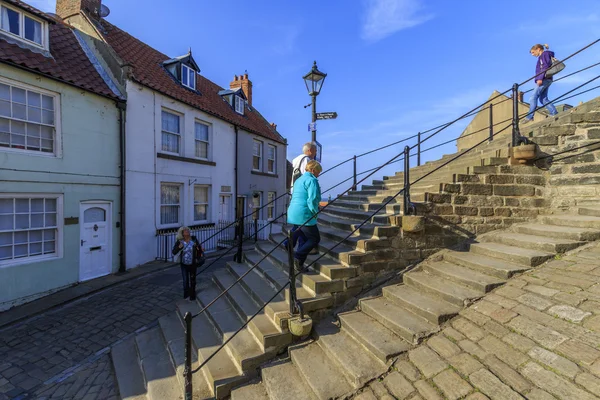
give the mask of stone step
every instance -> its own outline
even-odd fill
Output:
[[[236,280],[241,278],[240,285],[256,303],[261,305],[269,302],[266,306],[264,310],[269,318],[274,321],[277,326],[284,330],[287,330],[287,322],[289,307],[285,300],[284,294],[277,295],[273,301],[268,302],[276,294],[277,290],[265,279],[255,271],[250,271],[250,267],[246,264],[231,262],[227,262],[227,268]]]
[[[331,307],[333,303],[333,298],[329,292],[316,294],[308,285],[314,283],[317,278],[308,274],[301,274],[296,280],[296,297],[302,302],[305,312],[310,312]],[[260,261],[258,265],[258,272],[264,276],[270,285],[279,290],[285,286],[289,280],[289,275],[279,267],[275,265],[268,259],[259,261],[264,257],[257,252],[249,251],[244,254],[245,258],[250,262],[249,268]],[[285,288],[284,295],[287,303],[289,295],[289,289]]]
[[[159,327],[155,327],[147,330],[137,335],[135,339],[139,353],[142,369],[147,386],[147,395],[149,400],[172,399],[183,399],[183,391],[178,381]]]
[[[437,326],[432,324],[425,319],[411,312],[404,308],[397,306],[387,299],[383,297],[376,298],[360,301],[360,307],[363,312],[376,320],[396,334],[412,344],[418,344],[421,339],[438,330]]]
[[[111,350],[111,357],[114,369],[115,375],[118,385],[120,397],[125,400],[146,400],[146,388],[143,373],[139,361],[135,337],[131,337],[114,346]]]
[[[268,366],[261,369],[263,384],[264,384],[270,400],[316,400],[312,390],[304,380],[295,366],[289,362],[284,362],[279,364]]]
[[[473,300],[481,297],[482,293],[447,280],[421,271],[416,272],[410,272],[404,275],[403,279],[406,284],[418,290],[440,298],[444,300],[460,307],[470,304]]]
[[[317,268],[309,270],[301,275],[297,275],[297,280],[301,282],[303,287],[308,289],[317,295],[341,291],[345,288],[343,281],[339,279],[333,280],[327,276],[320,274]],[[289,267],[288,254],[284,250],[282,246],[278,246],[270,242],[262,242],[257,244],[258,253],[263,256],[271,252],[269,256],[269,261],[276,265],[283,275],[283,281],[278,284],[285,284],[289,279]],[[338,263],[339,268],[350,268]],[[307,260],[306,265],[310,265],[310,261]],[[321,258],[326,260],[326,257]]]
[[[383,288],[383,295],[388,299],[398,306],[405,308],[414,313],[426,319],[433,324],[438,325],[458,314],[460,308],[439,298],[430,296],[406,285],[392,285]]]
[[[508,279],[517,273],[523,272],[529,269],[530,267],[495,258],[469,252],[446,251],[443,256],[446,261],[469,268],[473,270],[481,272],[488,275],[503,279]]]
[[[528,266],[533,267],[541,264],[554,256],[553,254],[536,250],[525,249],[520,247],[510,246],[498,243],[476,243],[470,245],[470,251],[474,253],[497,258],[511,262]]]
[[[489,275],[481,273],[447,261],[441,261],[437,262],[428,262],[423,264],[423,269],[432,275],[438,276],[463,285],[483,294],[484,294],[505,283],[505,280]]]
[[[374,212],[360,210],[356,210],[330,205],[320,213],[322,213],[343,218],[350,219],[356,223],[360,223],[366,220],[367,222],[372,221],[374,216]],[[384,214],[386,210],[382,210],[376,213],[379,214]]]
[[[234,336],[232,335],[242,327],[244,322],[237,313],[235,307],[228,301],[227,296],[222,296],[211,305],[205,312],[213,324],[222,341],[224,342],[233,336],[226,346],[238,367],[242,371],[250,371],[265,361],[271,358],[274,354],[264,352],[261,345],[253,334],[245,327]],[[203,309],[221,294],[220,288],[216,284],[212,284],[198,293],[198,302]]]
[[[329,239],[325,237],[321,237],[318,247],[318,251],[322,254],[335,260],[343,261],[347,258],[348,254],[352,254],[357,258],[361,258],[365,253],[357,250],[344,243],[339,243],[336,241]],[[286,236],[283,234],[272,235],[272,242],[277,244],[281,243]]]
[[[248,293],[242,288],[240,284],[234,284],[236,279],[229,270],[225,269],[214,273],[213,279],[222,292],[229,288],[226,294],[230,302],[236,310],[240,318],[244,321],[249,320],[261,308]],[[263,310],[248,323],[248,329],[255,335],[264,352],[277,351],[292,342],[292,335],[288,332],[284,332],[272,319],[267,316],[265,311]]]
[[[318,338],[317,343],[336,364],[338,368],[344,375],[354,388],[361,388],[369,381],[387,371],[388,369],[387,365],[373,355],[363,346],[347,333],[341,330],[330,321],[324,321],[316,327],[315,332]]]
[[[363,225],[356,231],[359,235],[372,236],[379,238],[393,237],[397,235],[400,229],[399,227],[390,225],[385,225],[368,223]],[[354,231],[359,225],[352,222],[346,219],[338,218],[329,215],[323,214],[319,216],[319,224],[328,225],[347,232],[348,233]]]
[[[580,215],[549,215],[547,216],[542,216],[541,221],[546,224],[553,225],[586,228],[596,229],[600,229],[600,219],[599,217]]]
[[[582,228],[534,223],[529,224],[515,225],[514,229],[516,232],[559,239],[565,239],[577,241],[594,241],[600,239],[600,230],[586,228]]]
[[[590,216],[596,217],[600,217],[600,206],[581,206],[578,211],[579,215]]]
[[[198,373],[203,373],[208,381],[213,394],[218,400],[227,397],[233,387],[241,385],[253,377],[252,375],[244,376],[235,363],[230,357],[226,350],[222,349],[216,353],[206,365]],[[192,320],[192,340],[197,351],[198,357],[198,362],[202,362],[212,355],[220,347],[223,342],[217,334],[213,325],[210,321],[205,313],[199,315]],[[199,303],[184,300],[177,303],[180,315],[182,319],[186,312],[190,312],[193,316],[201,310]]]
[[[183,323],[177,312],[174,312],[159,318],[159,324],[176,372],[176,374],[180,387],[183,388],[185,384],[184,374],[185,360],[185,331]],[[211,389],[203,373],[199,372],[192,375],[193,393],[194,399],[209,399],[213,398]],[[195,369],[199,365],[197,361],[197,354],[192,351],[192,369]]]
[[[317,399],[335,399],[344,395],[353,390],[353,386],[349,383],[337,366],[315,342],[310,343],[305,343],[290,347],[289,352],[292,361],[307,384],[312,390]]]
[[[263,383],[259,382],[237,388],[231,391],[231,395],[230,400],[270,400],[269,396]]]
[[[491,235],[482,237],[481,241],[491,241],[500,243],[511,246],[520,247],[533,250],[538,250],[551,253],[563,253],[578,247],[585,243],[583,242],[566,239],[559,239],[529,234],[510,232],[500,232]]]
[[[402,204],[395,203],[385,204],[385,202],[368,202],[352,200],[348,200],[341,198],[335,202],[336,207],[343,208],[350,210],[367,211],[372,213],[376,211],[388,213],[399,213],[402,209]]]
[[[364,313],[359,311],[352,311],[350,312],[338,314],[342,330],[359,342],[381,361],[386,362],[392,357],[405,352],[410,348],[409,343],[396,336],[387,328],[376,320]]]

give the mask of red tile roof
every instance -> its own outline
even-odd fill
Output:
[[[48,57],[43,54],[7,41],[0,35],[0,61],[23,67],[34,72],[41,73],[55,79],[64,81],[77,87],[105,96],[117,99],[116,95],[111,91],[87,57],[71,29],[62,23],[57,21],[49,26],[50,43],[50,52],[52,58]],[[18,43],[18,38],[13,41]]]
[[[164,69],[162,63],[172,58],[163,54],[103,19],[100,23],[104,29],[103,35],[108,43],[123,61],[133,66],[133,72],[132,79],[140,84],[153,89],[165,95],[239,126],[245,130],[280,143],[284,143],[285,139],[274,129],[254,107],[246,108],[244,116],[237,113],[217,94],[222,88],[201,75],[197,75],[196,88],[199,94],[184,87],[173,78],[171,74]]]

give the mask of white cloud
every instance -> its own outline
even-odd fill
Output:
[[[362,29],[362,38],[367,41],[374,42],[382,39],[398,31],[419,25],[433,18],[433,14],[429,14],[421,13],[423,6],[421,0],[366,0],[366,17]]]
[[[55,12],[56,4],[56,0],[27,0],[26,2],[32,6],[42,11],[47,12]]]

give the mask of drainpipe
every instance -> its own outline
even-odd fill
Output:
[[[121,274],[126,272],[126,204],[125,187],[126,189],[126,109],[126,101],[119,101],[116,105],[119,110],[120,118],[119,117],[120,143],[120,162],[121,166],[120,171],[120,224],[120,251],[119,255],[120,263],[118,273]]]
[[[235,212],[235,219],[237,219],[239,214],[237,196],[238,198],[238,139],[239,133],[237,125],[234,125],[235,137],[235,151],[234,182],[234,190]]]

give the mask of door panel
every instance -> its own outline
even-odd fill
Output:
[[[111,244],[111,224],[110,203],[84,203],[80,205],[80,225],[81,229],[80,246],[80,281],[84,281],[109,274],[111,270],[112,251]]]

